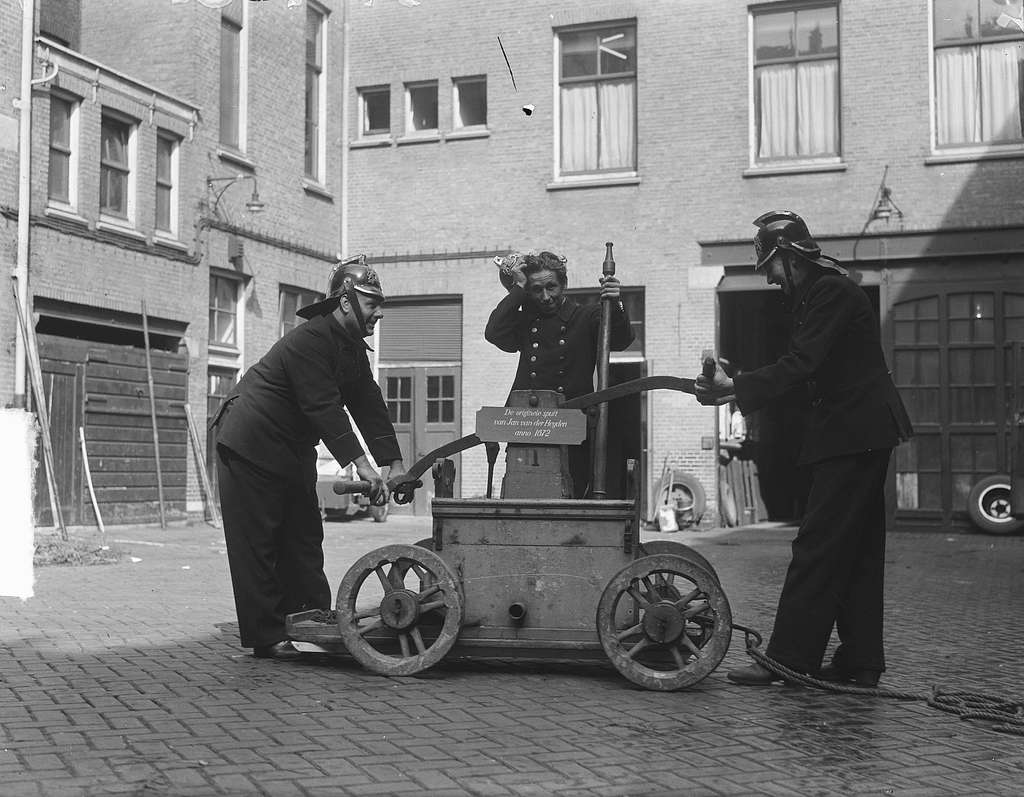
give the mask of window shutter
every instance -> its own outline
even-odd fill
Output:
[[[462,306],[458,300],[407,302],[390,301],[385,305],[384,317],[380,323],[379,361],[386,362],[441,361],[445,362],[462,361]]]

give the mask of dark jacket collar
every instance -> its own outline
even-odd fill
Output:
[[[323,324],[330,330],[332,334],[341,339],[346,347],[361,347],[365,350],[370,351],[374,350],[366,343],[364,338],[353,336],[337,319],[332,312],[325,316],[320,316],[319,319],[312,319],[305,323],[313,323],[319,320]]]
[[[831,273],[819,268],[813,268],[808,271],[804,279],[800,284],[796,286],[793,294],[791,307],[795,310],[803,305],[812,286],[826,273]]]

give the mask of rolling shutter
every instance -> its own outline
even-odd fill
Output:
[[[414,362],[421,361],[444,362],[460,362],[462,357],[462,310],[461,301],[457,299],[423,301],[389,301],[385,307],[384,317],[380,323],[379,362]]]

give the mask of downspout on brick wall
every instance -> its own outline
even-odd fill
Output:
[[[32,83],[34,44],[35,0],[22,0],[23,13],[22,19],[21,83],[18,104],[19,116],[19,179],[17,245],[17,259],[13,279],[24,319],[30,319],[29,292],[29,253],[31,185],[31,159]],[[12,407],[25,408],[27,404],[26,396],[27,344],[19,326],[16,330],[15,367]]]
[[[341,120],[342,128],[341,135],[340,220],[340,255],[345,258],[353,254],[348,251],[349,241],[348,218],[348,184],[350,105],[349,93],[350,71],[349,49],[350,43],[348,0],[341,0],[342,26],[342,95]]]

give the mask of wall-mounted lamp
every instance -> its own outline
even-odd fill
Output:
[[[239,174],[228,177],[207,177],[207,189],[212,198],[209,204],[211,215],[216,216],[221,198],[231,185],[244,180],[253,180],[253,190],[250,199],[246,201],[245,206],[248,211],[252,213],[262,212],[266,206],[259,196],[258,191],[258,185],[255,175]],[[214,192],[214,183],[226,183],[223,187]]]
[[[891,190],[886,183],[886,179],[889,167],[886,165],[883,175],[869,219],[869,223],[872,221],[884,221],[888,222],[894,211],[897,215],[897,219],[903,220],[903,214],[901,210],[892,199]]]

